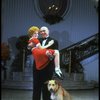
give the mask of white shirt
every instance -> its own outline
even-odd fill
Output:
[[[42,41],[42,46],[44,46],[47,40],[48,39],[46,39]],[[50,36],[45,37],[48,38]]]
[[[42,41],[42,46],[44,46],[47,40],[48,39],[46,39]]]

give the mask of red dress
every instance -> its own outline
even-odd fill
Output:
[[[32,50],[32,54],[34,58],[36,65],[36,69],[39,70],[40,70],[46,67],[46,66],[49,62],[50,61],[47,55],[46,56],[46,52],[47,50],[51,52],[52,56],[53,55],[55,51],[51,49],[40,49],[37,47],[35,46],[40,43],[38,39],[36,38],[31,38],[33,39],[29,40],[29,44],[30,42],[34,43],[34,48]]]

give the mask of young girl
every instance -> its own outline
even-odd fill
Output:
[[[30,38],[28,42],[29,44],[28,45],[28,49],[31,49],[32,53],[33,56],[35,61],[37,70],[40,70],[44,68],[45,66],[46,68],[46,66],[50,61],[49,56],[52,56],[50,57],[54,56],[55,70],[56,75],[60,78],[62,78],[62,73],[60,69],[60,66],[59,61],[60,63],[59,58],[59,51],[57,50],[49,49],[45,49],[47,48],[53,44],[55,42],[52,40],[45,46],[41,46],[41,45],[38,39],[39,28],[35,26],[33,26],[29,28],[28,33],[28,34]]]

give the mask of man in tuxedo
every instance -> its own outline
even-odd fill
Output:
[[[50,100],[50,94],[48,90],[47,89],[47,85],[43,83],[45,83],[47,81],[52,79],[53,74],[55,66],[54,65],[54,61],[53,58],[45,68],[41,70],[37,70],[35,66],[36,66],[34,61],[33,70],[33,100],[41,100],[41,92],[42,94],[43,100]],[[42,46],[46,45],[46,43],[47,45],[49,41],[54,40],[54,44],[49,47],[49,49],[58,49],[58,41],[50,37],[49,36],[49,29],[46,27],[44,26],[40,28],[40,33],[42,37],[42,38],[39,39]]]

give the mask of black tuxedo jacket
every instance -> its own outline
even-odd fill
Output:
[[[33,100],[40,100],[41,93],[41,89],[42,91],[43,100],[50,100],[50,93],[49,93],[47,88],[47,84],[44,84],[45,82],[52,79],[53,74],[55,66],[54,65],[54,60],[53,60],[51,61],[50,61],[48,65],[43,69],[41,70],[37,70],[36,67],[35,62],[34,60],[33,73],[33,78],[34,76],[33,80],[34,78],[33,85],[33,91],[36,91],[34,92],[33,93]],[[58,49],[58,44],[57,40],[54,39],[50,37],[48,37],[48,38],[45,45],[48,44],[49,41],[54,40],[54,44],[47,49]],[[41,37],[39,40],[42,45],[42,43],[43,39]]]

